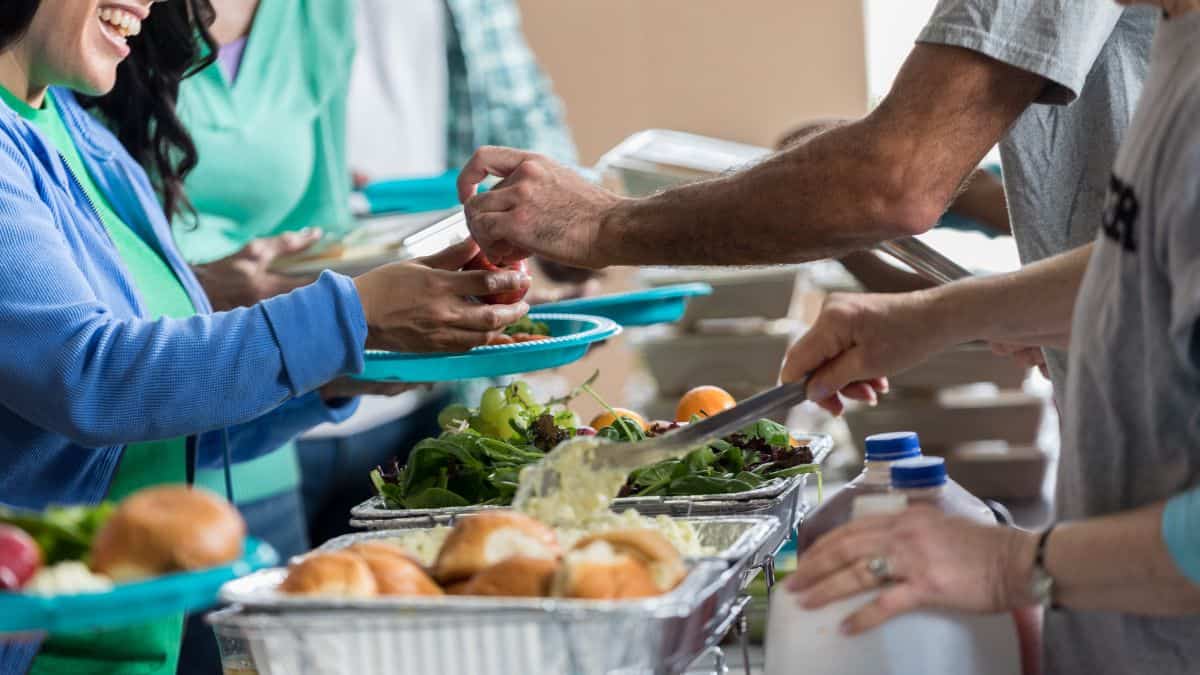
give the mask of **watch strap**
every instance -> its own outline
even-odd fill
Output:
[[[1035,552],[1034,566],[1035,576],[1045,581],[1049,591],[1047,597],[1043,598],[1044,604],[1053,610],[1059,609],[1059,605],[1053,600],[1053,578],[1049,573],[1045,566],[1046,549],[1050,534],[1054,531],[1056,524],[1052,524],[1039,535]]]

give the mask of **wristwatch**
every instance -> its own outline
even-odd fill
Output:
[[[1049,537],[1056,525],[1052,525],[1040,534],[1037,545],[1030,588],[1030,593],[1039,605],[1052,609],[1058,609],[1053,597],[1054,591],[1054,580],[1045,567],[1045,551]]]

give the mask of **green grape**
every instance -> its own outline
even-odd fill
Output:
[[[559,427],[570,429],[574,429],[580,427],[581,423],[576,413],[569,409],[564,408],[553,413],[555,425]]]
[[[479,410],[479,415],[486,421],[493,424],[497,424],[500,411],[504,408],[506,404],[504,392],[501,388],[493,387],[486,390],[481,399]]]
[[[495,434],[493,425],[485,421],[479,415],[472,415],[469,420],[470,428],[480,434],[486,436],[495,437]]]
[[[525,407],[532,408],[540,407],[533,394],[532,389],[528,383],[524,381],[518,381],[509,385],[506,392],[509,403],[519,404]]]
[[[458,426],[464,421],[468,421],[471,416],[471,412],[466,406],[459,404],[453,404],[443,409],[438,415],[437,422],[440,428],[445,429]]]
[[[496,437],[502,440],[511,440],[521,437],[520,432],[513,428],[514,424],[522,429],[528,428],[528,420],[524,408],[517,404],[509,404],[501,410],[499,418],[493,422],[497,432]]]

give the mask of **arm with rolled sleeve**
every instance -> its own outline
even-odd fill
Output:
[[[7,137],[0,140],[0,403],[35,425],[60,434],[85,447],[98,447],[193,434],[246,423],[338,376],[361,370],[367,324],[352,280],[327,272],[314,284],[249,308],[179,319],[148,320],[116,317],[99,298],[76,261],[49,207],[41,199],[22,158]]]

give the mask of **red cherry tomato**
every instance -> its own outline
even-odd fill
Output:
[[[521,260],[515,263],[502,265],[497,265],[488,260],[484,254],[481,252],[464,266],[462,270],[469,271],[479,270],[486,271],[515,270],[529,275],[529,266],[525,260]],[[514,304],[520,302],[527,294],[528,288],[520,290],[478,297],[481,302],[489,304]]]

